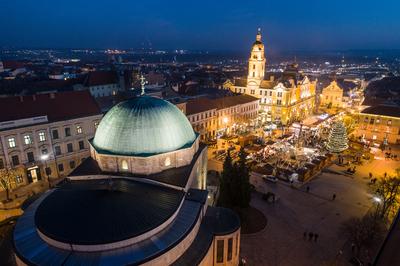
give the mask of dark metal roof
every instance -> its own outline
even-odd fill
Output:
[[[72,181],[66,183],[49,195],[38,207],[35,216],[35,222],[39,230],[49,237],[64,243],[89,245],[110,243],[138,236],[158,226],[167,220],[177,209],[184,195],[182,191],[165,187],[120,179],[106,180]]]
[[[179,243],[193,228],[198,219],[203,205],[197,201],[185,200],[177,216],[171,225],[164,230],[153,237],[136,244],[123,248],[99,252],[86,252],[68,251],[52,247],[43,240],[38,234],[34,220],[34,214],[37,208],[41,203],[51,192],[51,190],[36,201],[32,203],[24,213],[18,220],[14,232],[14,249],[19,258],[23,260],[26,264],[43,265],[136,265],[150,260],[155,257],[159,256]]]
[[[217,207],[208,207],[205,215],[203,219],[198,233],[195,239],[191,245],[179,259],[175,261],[173,265],[198,265],[206,254],[212,242],[215,235],[224,235],[229,234],[234,232],[240,228],[240,220],[236,213],[229,209]]]
[[[377,106],[372,106],[365,109],[360,113],[366,114],[381,115],[385,116],[400,117],[400,108],[399,106],[385,105],[375,105]]]

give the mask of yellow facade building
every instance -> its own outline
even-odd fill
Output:
[[[379,106],[374,106],[368,107],[359,113],[354,115],[357,126],[354,134],[357,137],[375,142],[381,144],[400,144],[400,108],[397,106],[377,105]]]
[[[224,132],[228,133],[234,127],[240,123],[248,123],[257,118],[259,107],[259,103],[258,98],[247,95],[237,95],[235,96],[231,96],[214,99],[202,98],[193,99],[186,102],[186,116],[196,132],[200,134],[200,139],[203,141],[214,139],[216,138],[218,133],[223,134]]]
[[[264,111],[267,121],[277,122],[286,125],[292,122],[301,120],[313,113],[315,106],[316,80],[311,81],[307,76],[301,74],[298,70],[298,65],[294,64],[288,65],[287,69],[282,73],[270,75],[268,79],[265,76],[265,68],[266,62],[264,45],[261,40],[261,33],[259,29],[255,41],[252,46],[249,61],[247,78],[239,78],[232,81],[228,80],[222,86],[236,93],[240,93],[256,97],[259,99],[260,110]]]
[[[322,92],[320,96],[320,106],[323,107],[330,107],[339,108],[343,107],[343,89],[339,86],[335,80],[334,79],[327,87],[323,88]]]

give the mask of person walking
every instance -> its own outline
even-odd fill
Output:
[[[311,241],[314,235],[311,231],[309,234],[309,241]]]
[[[314,242],[317,242],[317,240],[319,236],[318,234],[314,234]]]
[[[308,192],[310,191],[310,187],[308,185],[306,188],[307,193]]]
[[[308,232],[304,231],[303,236],[303,240],[306,240],[307,238],[307,233]]]
[[[332,199],[333,200],[337,199],[336,198],[336,194],[333,194]]]

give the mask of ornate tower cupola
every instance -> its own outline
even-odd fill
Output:
[[[266,61],[264,51],[264,45],[261,40],[262,40],[261,31],[259,27],[256,37],[256,41],[253,43],[249,60],[248,75],[247,86],[250,90],[257,89],[260,85],[261,81],[264,79],[265,67]]]

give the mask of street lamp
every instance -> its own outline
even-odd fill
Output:
[[[48,154],[44,154],[41,156],[41,160],[44,162],[45,166],[45,172],[47,179],[49,188],[51,188],[49,173],[48,175],[47,170],[47,160],[49,157],[49,155]]]
[[[378,204],[382,202],[382,199],[376,196],[374,196],[373,199],[377,204],[378,202]]]

